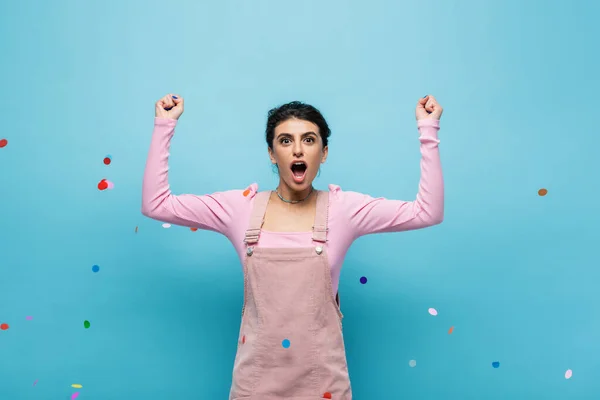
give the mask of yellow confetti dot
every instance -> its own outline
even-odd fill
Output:
[[[71,386],[74,388],[82,388],[82,385],[80,384],[72,384]]]

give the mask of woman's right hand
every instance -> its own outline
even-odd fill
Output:
[[[156,102],[155,107],[155,116],[159,118],[164,118],[178,120],[182,114],[184,110],[184,101],[182,97],[177,95],[168,94]]]

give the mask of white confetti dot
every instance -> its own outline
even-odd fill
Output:
[[[436,309],[434,308],[429,308],[428,312],[433,316],[437,316],[438,313]]]
[[[171,224],[165,223],[161,226],[163,226],[163,228],[170,228],[171,226]]]
[[[565,373],[565,377],[566,379],[570,379],[572,376],[572,370],[568,369]]]
[[[409,365],[412,369],[413,368],[416,366],[416,360],[411,360],[409,361]]]

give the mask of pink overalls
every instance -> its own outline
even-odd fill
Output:
[[[229,400],[312,400],[323,399],[350,400],[352,396],[346,359],[339,303],[333,298],[330,271],[326,247],[327,235],[328,191],[318,191],[315,221],[313,229],[313,247],[299,248],[271,248],[253,247],[258,241],[271,191],[256,193],[254,205],[245,239],[247,249],[244,266],[244,303],[238,345]]]

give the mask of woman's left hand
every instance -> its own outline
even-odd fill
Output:
[[[434,97],[430,95],[428,95],[420,99],[419,100],[416,109],[416,120],[429,119],[434,119],[439,120],[443,112],[443,108],[442,108]]]

